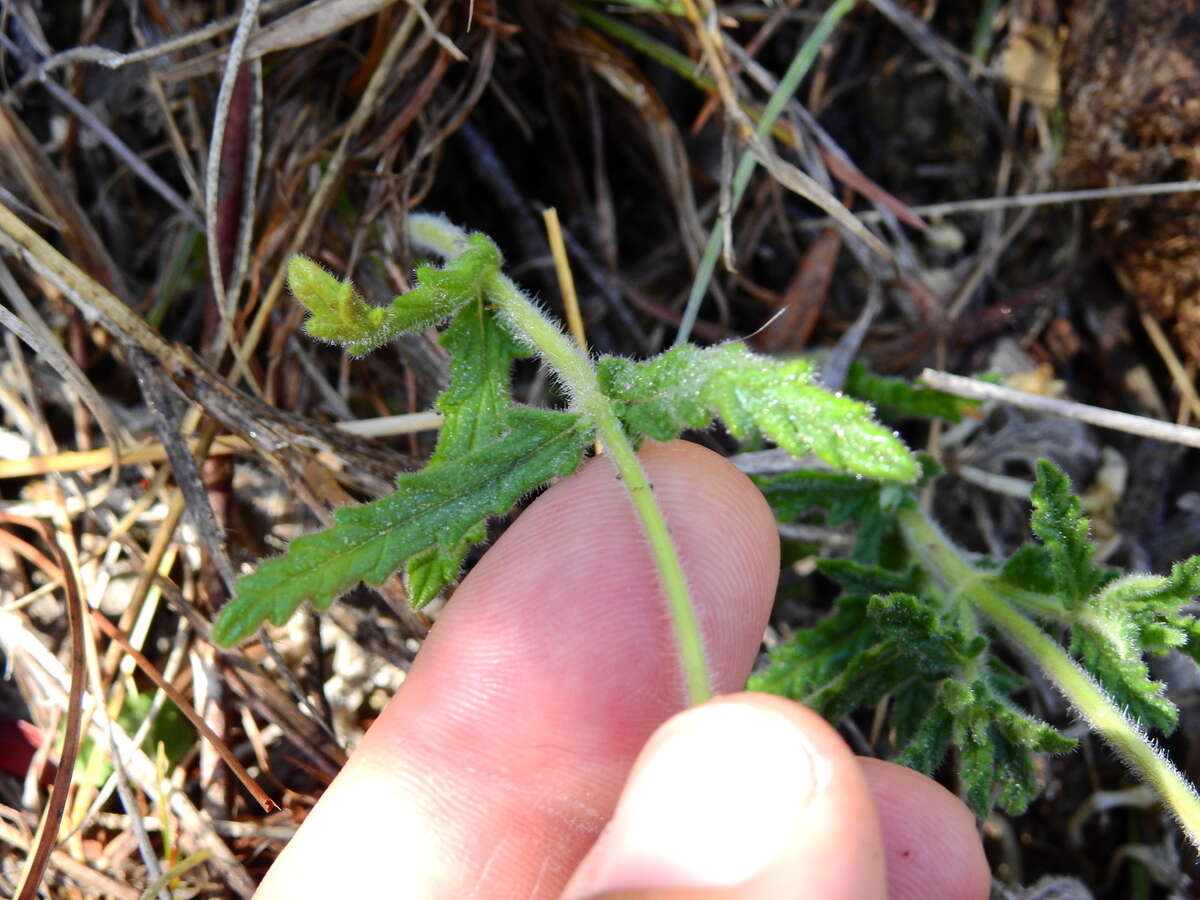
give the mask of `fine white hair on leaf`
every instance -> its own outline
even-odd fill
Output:
[[[576,413],[580,408],[580,399],[574,385],[563,377],[546,356],[543,350],[526,334],[512,314],[508,304],[494,306],[498,319],[518,345],[539,359],[549,381],[557,387],[567,401],[567,408]],[[547,307],[538,298],[514,287],[529,306],[548,321],[555,321],[549,316]]]
[[[414,250],[423,253],[431,253],[445,259],[453,258],[468,248],[468,237],[467,232],[455,225],[445,215],[430,213],[411,213],[408,217],[408,230],[410,242]]]

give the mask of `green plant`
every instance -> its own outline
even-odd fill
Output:
[[[1200,663],[1200,622],[1180,611],[1200,590],[1200,556],[1176,564],[1169,576],[1127,575],[1095,563],[1088,523],[1064,473],[1047,460],[1039,460],[1033,492],[1032,530],[1038,541],[1024,545],[1003,563],[968,558],[918,505],[915,486],[875,483],[831,473],[801,470],[756,479],[780,518],[790,519],[820,511],[832,522],[854,520],[860,525],[850,558],[820,561],[819,568],[844,589],[831,616],[772,651],[769,665],[751,678],[750,687],[800,700],[834,721],[861,706],[876,705],[889,696],[898,762],[931,774],[953,746],[957,750],[958,772],[968,804],[982,818],[995,806],[1021,813],[1038,791],[1033,754],[1069,751],[1076,743],[1020,708],[1011,697],[1026,681],[998,652],[997,639],[1040,667],[1076,710],[1168,803],[1193,843],[1200,841],[1200,797],[1149,740],[1145,729],[1173,730],[1179,711],[1150,676],[1144,657],[1180,648]]]
[[[573,472],[597,437],[629,493],[657,565],[692,703],[710,696],[709,677],[683,571],[634,449],[643,438],[666,440],[720,418],[733,437],[765,439],[798,456],[812,454],[834,470],[800,470],[758,480],[780,519],[822,514],[831,522],[857,521],[857,542],[849,559],[822,561],[822,570],[846,588],[832,616],[773,652],[770,664],[750,686],[802,700],[833,720],[889,696],[900,761],[929,773],[955,746],[966,798],[981,817],[997,805],[1015,812],[1036,793],[1032,754],[1067,751],[1073,742],[1018,707],[1012,698],[1025,680],[993,647],[997,638],[1042,668],[1083,717],[1168,801],[1192,841],[1200,840],[1200,798],[1147,739],[1142,727],[1172,728],[1178,714],[1147,670],[1143,656],[1179,647],[1200,658],[1200,625],[1180,609],[1200,588],[1200,557],[1177,565],[1170,576],[1125,575],[1095,564],[1087,527],[1066,477],[1046,461],[1039,464],[1032,524],[1039,541],[1022,548],[1003,564],[968,559],[917,504],[916,489],[936,473],[931,463],[923,468],[893,433],[874,419],[870,405],[816,387],[810,362],[758,357],[736,342],[703,349],[685,344],[644,362],[604,356],[593,365],[501,271],[501,253],[485,235],[468,235],[438,216],[413,215],[408,224],[415,249],[445,258],[445,266],[417,268],[417,287],[383,307],[368,306],[350,285],[299,257],[288,268],[291,290],[310,311],[308,333],[363,354],[400,333],[450,321],[440,339],[452,355],[450,384],[436,402],[445,422],[426,468],[398,477],[396,493],[367,504],[337,510],[332,528],[294,541],[286,553],[245,576],[213,629],[216,642],[232,646],[266,622],[283,624],[305,600],[320,610],[361,581],[376,585],[403,568],[414,606],[424,605],[457,577],[468,549],[485,538],[485,522],[549,480]],[[891,412],[955,418],[968,404],[855,368],[849,386]],[[557,376],[568,402],[562,411],[514,405],[509,380],[514,359],[538,354]]]
[[[447,259],[444,268],[418,267],[416,288],[383,307],[368,306],[352,287],[302,257],[291,260],[288,279],[294,295],[313,313],[305,325],[310,334],[363,354],[402,333],[451,320],[440,340],[452,354],[450,385],[436,402],[445,419],[432,457],[423,471],[399,476],[395,494],[365,505],[338,509],[331,529],[293,541],[285,556],[267,561],[238,582],[236,596],[220,614],[213,638],[228,646],[250,635],[266,620],[281,625],[306,599],[320,610],[361,581],[377,585],[403,567],[414,606],[424,605],[456,578],[469,547],[484,539],[486,518],[508,511],[523,495],[577,468],[586,449],[598,436],[631,497],[655,559],[673,622],[692,701],[699,702],[710,694],[708,674],[684,576],[654,496],[633,449],[645,437],[668,440],[687,427],[705,427],[718,415],[735,437],[761,436],[798,455],[810,453],[838,468],[874,478],[911,482],[919,472],[914,458],[894,434],[874,420],[867,404],[824,391],[812,383],[812,366],[803,360],[780,361],[754,355],[737,342],[704,349],[684,345],[645,363],[607,357],[594,366],[501,271],[501,254],[487,236],[466,234],[439,216],[413,215],[408,223],[414,248]],[[514,406],[510,398],[510,367],[517,357],[538,354],[556,374],[570,403],[564,411]]]

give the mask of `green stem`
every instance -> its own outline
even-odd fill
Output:
[[[755,131],[760,139],[772,132],[786,104],[792,97],[834,28],[856,5],[857,0],[837,0],[824,14],[799,50],[759,116]],[[573,2],[573,7],[581,19],[639,51],[704,90],[715,91],[714,82],[698,73],[695,61],[614,17],[605,15],[585,3]],[[724,238],[724,220],[718,219],[714,225],[696,274],[674,343],[677,347],[688,340],[714,272]],[[757,164],[756,158],[748,150],[740,160],[732,182],[731,207],[736,210]]]
[[[1164,800],[1193,844],[1200,848],[1200,795],[1136,724],[1120,710],[1103,688],[1039,627],[1011,605],[992,579],[975,569],[945,537],[939,528],[914,505],[901,509],[897,518],[906,543],[928,573],[941,584],[958,586],[954,594],[986,616],[1013,646],[1033,658],[1079,713]]]
[[[757,137],[764,138],[769,135],[777,119],[807,73],[822,46],[837,25],[856,6],[856,0],[838,0],[827,10],[800,49],[770,98],[755,129]],[[697,271],[673,346],[687,342],[712,277],[724,238],[724,221],[719,216],[714,225]],[[740,203],[758,160],[747,150],[740,160],[733,179],[730,217]]]
[[[668,528],[648,480],[609,400],[602,392],[592,364],[553,322],[544,315],[509,278],[496,271],[485,283],[487,295],[514,333],[525,337],[562,379],[573,397],[574,405],[594,422],[605,449],[629,493],[644,530],[669,607],[691,704],[703,703],[712,696],[711,682],[700,631],[682,567]]]

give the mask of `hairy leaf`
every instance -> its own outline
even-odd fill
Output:
[[[425,471],[462,457],[486,445],[504,433],[513,407],[510,398],[510,371],[512,362],[526,354],[479,297],[467,303],[457,314],[451,326],[441,335],[440,342],[451,354],[451,377],[449,385],[434,404],[445,417],[436,446]],[[481,523],[451,547],[431,547],[411,557],[406,566],[406,580],[413,608],[424,607],[448,584],[456,580],[464,559],[472,544],[486,539],[486,527]]]
[[[762,492],[780,521],[791,521],[818,513],[830,524],[835,525],[851,520],[858,524],[852,557],[856,562],[871,565],[879,562],[885,539],[894,529],[894,510],[911,493],[909,488],[893,484],[886,484],[845,474],[803,469],[773,475],[755,476],[753,480]]]
[[[984,675],[970,683],[952,682],[945,684],[939,703],[944,704],[953,718],[953,741],[959,752],[959,776],[964,786],[968,804],[978,817],[985,818],[995,804],[1012,814],[1022,813],[1039,790],[1031,753],[1060,753],[1072,749],[1076,744],[1045,723],[1019,710]]]
[[[835,678],[851,661],[871,646],[875,638],[874,627],[867,615],[868,598],[862,596],[842,595],[833,613],[813,627],[796,632],[791,640],[772,649],[767,667],[753,674],[747,684],[750,690],[781,695],[805,702],[824,685]]]
[[[904,572],[898,572],[884,567],[864,565],[849,559],[818,559],[817,569],[830,578],[838,582],[847,593],[871,596],[876,594],[911,593],[917,590],[916,569],[912,568]]]
[[[953,423],[960,422],[965,414],[980,407],[979,401],[965,399],[930,388],[913,384],[906,380],[880,376],[870,373],[865,365],[855,361],[850,367],[844,386],[846,393],[873,404],[881,416],[889,419],[910,417],[925,418],[940,418]]]
[[[1170,576],[1129,575],[1111,582],[1076,609],[1071,620],[1071,650],[1117,701],[1133,716],[1143,723],[1171,733],[1178,721],[1178,709],[1164,694],[1165,684],[1151,679],[1144,657],[1146,652],[1162,653],[1188,643],[1190,626],[1178,610],[1200,592],[1200,557],[1194,557],[1174,565]]]
[[[834,722],[856,708],[878,704],[887,693],[895,696],[892,714],[900,763],[930,774],[943,761],[950,746],[958,748],[961,775],[969,803],[979,816],[986,816],[994,803],[1016,814],[1024,809],[1037,790],[1032,753],[1063,752],[1074,745],[1050,726],[1019,711],[1007,697],[1024,683],[1008,667],[986,656],[986,637],[969,636],[934,613],[932,603],[910,594],[898,593],[870,598],[846,594],[839,601],[834,615],[772,651],[768,667],[751,678],[750,688],[788,696],[805,703]],[[888,575],[861,567],[840,567],[839,573],[855,580],[871,579],[888,580]]]
[[[1034,533],[1040,538],[1049,554],[1052,576],[1059,599],[1068,610],[1075,607],[1092,593],[1108,576],[1108,571],[1092,563],[1096,547],[1088,538],[1090,523],[1082,514],[1079,500],[1072,491],[1069,477],[1048,460],[1039,459],[1036,466],[1036,477],[1031,496],[1034,508],[1031,523]]]
[[[214,640],[227,647],[252,634],[266,619],[281,625],[306,599],[320,610],[361,581],[378,586],[411,556],[431,548],[451,549],[490,515],[505,512],[523,495],[551,479],[574,471],[591,436],[574,415],[554,411],[519,409],[510,414],[511,430],[503,437],[432,470],[400,476],[395,494],[363,506],[343,507],[335,512],[335,524],[328,530],[293,540],[286,555],[263,562],[255,572],[238,580],[235,598],[223,609],[214,627]]]
[[[298,256],[288,262],[288,283],[294,295],[312,314],[304,327],[315,338],[345,345],[348,351],[356,355],[364,354],[392,340],[402,333],[426,329],[450,317],[467,302],[480,296],[482,282],[501,265],[502,258],[494,243],[484,235],[470,235],[467,249],[441,269],[425,266],[417,268],[418,287],[395,298],[389,306],[378,307],[366,304],[349,281],[339,281],[311,260]]]
[[[1054,566],[1050,552],[1044,545],[1030,543],[1022,546],[1004,563],[1000,575],[1002,580],[1014,587],[1052,596],[1055,590]]]
[[[686,344],[640,364],[618,357],[602,357],[598,368],[602,390],[618,403],[625,424],[635,433],[660,440],[672,439],[687,428],[706,428],[717,415],[734,437],[745,439],[761,435],[796,456],[811,453],[836,468],[871,477],[911,482],[921,473],[915,459],[895,434],[875,421],[867,404],[831,393],[812,383],[812,366],[802,359],[780,360],[755,355],[739,342],[704,348]]]
[[[1178,721],[1178,709],[1165,695],[1165,684],[1152,679],[1143,655],[1148,652],[1162,653],[1187,641],[1186,631],[1177,624],[1177,611],[1200,591],[1200,559],[1195,558],[1176,564],[1170,576],[1130,575],[1114,580],[1115,570],[1094,563],[1094,546],[1087,537],[1089,525],[1064,473],[1047,460],[1039,460],[1033,493],[1034,509],[1030,524],[1044,543],[1040,548],[1025,547],[1010,559],[1001,577],[1011,583],[1052,594],[1062,607],[1071,630],[1070,650],[1122,708],[1141,723],[1170,733]]]

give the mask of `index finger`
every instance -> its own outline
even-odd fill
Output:
[[[465,580],[429,637],[405,682],[269,873],[260,895],[290,898],[345,893],[355,896],[556,896],[610,815],[632,761],[655,728],[687,703],[655,570],[630,503],[607,460],[597,460],[544,494],[523,513]],[[693,595],[717,691],[739,690],[749,672],[768,616],[778,570],[778,540],[771,512],[755,487],[724,459],[694,444],[648,446],[641,455],[679,550]]]

